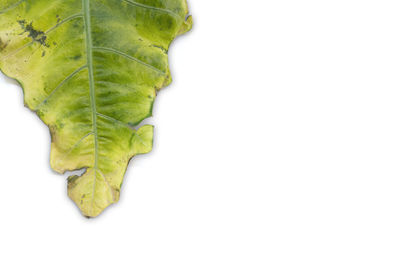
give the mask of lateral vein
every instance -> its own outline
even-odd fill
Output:
[[[163,8],[156,7],[140,3],[136,2],[132,0],[121,0],[128,3],[129,4],[146,9],[150,9],[156,11],[164,13],[167,13],[175,17],[176,18],[183,19],[178,14],[170,10]]]
[[[97,113],[98,116],[103,117],[103,118],[113,122],[116,123],[120,124],[132,130],[134,130],[129,124],[114,118],[107,115],[101,113]]]
[[[21,0],[0,11],[0,14],[6,13],[6,12],[11,10],[17,7],[21,4],[27,0]]]
[[[85,65],[77,69],[65,78],[60,84],[56,86],[46,98],[35,108],[35,111],[39,111],[38,110],[53,94],[61,87],[78,73],[82,70],[88,67]]]
[[[149,64],[142,61],[135,57],[129,55],[123,52],[113,48],[105,47],[93,47],[94,50],[98,50],[113,53],[122,56],[136,62],[149,68],[163,75],[167,74],[166,73],[159,69]]]

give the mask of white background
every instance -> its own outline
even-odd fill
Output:
[[[98,219],[85,219],[66,195],[66,178],[52,172],[49,166],[49,131],[33,113],[23,107],[21,89],[4,77],[0,77],[0,153],[1,171],[0,202],[0,266],[46,266],[225,267],[291,267],[400,266],[400,4],[398,0],[246,0],[189,0],[190,8],[196,24],[192,32],[178,39],[171,48],[170,60],[174,81],[172,85],[160,93],[155,106],[154,118],[149,121],[156,126],[155,147],[152,153],[134,159],[129,167],[119,203],[106,210]]]

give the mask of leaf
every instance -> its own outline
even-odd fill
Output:
[[[176,36],[190,30],[193,21],[188,14],[186,0],[0,0],[0,69],[4,74],[17,80],[23,88],[25,105],[36,113],[50,129],[52,139],[51,150],[51,167],[59,173],[81,169],[87,169],[82,176],[73,176],[68,179],[68,194],[85,216],[96,217],[109,205],[118,201],[123,177],[129,161],[133,156],[151,151],[153,140],[153,126],[145,125],[138,129],[134,128],[151,115],[157,91],[171,82],[167,52],[170,44]]]

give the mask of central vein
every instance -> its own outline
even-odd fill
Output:
[[[95,147],[95,160],[94,165],[95,173],[98,168],[98,143],[97,124],[97,120],[96,101],[94,84],[93,63],[92,54],[93,54],[92,50],[93,46],[92,44],[90,10],[90,0],[82,0],[83,7],[84,21],[86,37],[86,48],[87,60],[89,80],[90,96],[90,101],[92,112],[92,120],[94,137]]]

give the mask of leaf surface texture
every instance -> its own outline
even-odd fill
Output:
[[[118,201],[123,178],[130,159],[136,155],[151,152],[153,141],[153,126],[147,125],[137,128],[141,122],[152,115],[152,109],[157,91],[171,82],[167,52],[170,45],[176,36],[190,30],[192,21],[188,13],[186,0],[0,0],[0,69],[6,75],[17,80],[23,88],[25,105],[36,113],[50,129],[52,139],[51,150],[51,165],[54,170],[60,173],[86,168],[85,173],[81,176],[73,176],[68,179],[68,194],[85,216],[96,217],[109,205]]]

